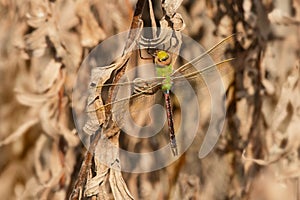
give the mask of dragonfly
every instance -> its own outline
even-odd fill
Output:
[[[145,100],[147,95],[154,95],[159,89],[163,93],[166,110],[166,114],[167,118],[169,135],[169,144],[173,156],[178,156],[178,149],[174,127],[174,122],[172,108],[171,96],[170,96],[172,87],[183,80],[194,80],[196,87],[205,87],[205,82],[203,77],[206,72],[217,70],[223,76],[227,76],[233,72],[230,62],[235,58],[227,58],[223,57],[225,51],[229,45],[233,44],[236,35],[232,35],[225,38],[212,47],[190,61],[180,66],[175,69],[172,60],[172,54],[166,50],[156,50],[154,54],[155,77],[147,78],[137,78],[132,81],[126,81],[118,83],[109,83],[97,86],[102,88],[114,86],[119,87],[115,91],[122,90],[122,86],[129,86],[135,89],[130,94],[124,97],[116,98],[111,102],[109,102],[93,110],[89,110],[86,112],[97,112],[97,110],[105,110],[106,107],[111,107],[118,104],[122,107],[124,102],[134,101],[138,99],[142,101]],[[195,65],[205,65],[208,63],[204,61],[207,57],[211,58],[213,62],[207,66],[202,66],[201,69],[192,67]],[[119,111],[117,115],[121,115],[125,113]]]

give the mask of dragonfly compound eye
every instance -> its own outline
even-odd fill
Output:
[[[169,58],[169,54],[165,51],[159,51],[157,54],[157,56],[160,62],[161,61],[165,61]]]

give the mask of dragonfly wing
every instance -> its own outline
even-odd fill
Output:
[[[123,131],[131,135],[133,134],[138,137],[147,137],[151,135],[156,132],[152,129],[155,127],[151,124],[154,124],[153,115],[155,106],[154,106],[158,99],[163,99],[156,96],[162,94],[157,89],[153,91],[155,93],[151,93],[144,91],[139,91],[141,92],[131,94],[127,92],[122,87],[122,90],[118,91],[115,97],[115,101],[112,106],[112,115],[113,119],[117,124]],[[161,84],[154,84],[153,88],[159,88]],[[141,133],[144,135],[142,136],[135,135]],[[151,87],[147,89],[151,89]]]
[[[88,120],[87,121],[84,128],[87,133],[92,133],[95,128],[100,126],[102,121],[106,118],[105,115],[109,112],[112,116],[114,121],[121,127],[124,123],[125,119],[135,114],[145,110],[153,104],[155,98],[155,94],[161,86],[161,78],[157,78],[153,77],[147,79],[137,78],[133,81],[129,81],[128,77],[124,76],[115,84],[109,84],[98,85],[94,83],[90,85],[90,89],[89,87],[90,94],[88,98],[86,107],[87,115]],[[107,102],[104,106],[103,104],[102,95],[106,98],[110,87],[113,87],[111,96],[112,102]]]
[[[93,134],[98,130],[99,126],[103,123],[105,119],[105,115],[104,110],[96,110],[103,105],[103,103],[101,98],[99,98],[99,95],[102,91],[103,87],[98,87],[99,85],[103,85],[106,80],[108,80],[112,72],[120,65],[126,62],[125,60],[119,64],[113,64],[109,66],[105,67],[95,67],[91,69],[91,74],[89,83],[88,88],[88,95],[84,95],[85,91],[84,91],[80,94],[82,98],[86,96],[87,96],[86,103],[87,104],[85,109],[88,110],[95,110],[95,112],[88,112],[86,117],[84,126],[83,127],[83,131],[89,135]]]
[[[94,62],[95,57],[91,56],[83,62],[79,71],[75,87],[73,89],[73,113],[76,118],[76,125],[79,131],[82,131],[87,134],[90,135],[94,134],[99,127],[105,120],[105,115],[104,110],[99,109],[103,104],[102,97],[101,99],[100,95],[105,88],[101,86],[110,78],[113,71],[117,70],[122,67],[126,64],[129,58],[128,56],[124,56],[115,61],[113,64],[105,66],[98,66],[98,62]],[[89,112],[92,110],[93,112]]]
[[[183,83],[181,82],[189,81],[194,84],[198,88],[202,88],[207,87],[206,80],[209,80],[213,82],[217,80],[218,79],[222,78],[223,83],[225,88],[226,88],[231,84],[234,79],[234,70],[230,62],[233,59],[229,59],[213,64],[202,70],[197,70],[194,68],[190,67],[189,70],[185,70],[185,74],[181,74],[172,78],[174,85],[180,85]],[[215,76],[218,75],[219,73],[219,76]],[[215,73],[217,72],[218,74]]]
[[[226,50],[228,46],[232,44],[234,40],[234,36],[226,38],[212,48],[206,51],[202,54],[176,69],[171,76],[173,83],[176,87],[186,84],[191,84],[195,90],[196,96],[200,104],[203,100],[202,92],[198,92],[200,88],[208,88],[208,95],[210,95],[210,110],[209,125],[199,153],[199,157],[202,158],[206,156],[210,152],[217,142],[223,128],[225,116],[225,100],[224,96],[226,91],[225,89],[233,81],[233,73],[234,71],[230,63],[234,59],[226,59]],[[209,106],[205,105],[203,106],[207,108]]]
[[[175,77],[180,75],[178,74],[186,74],[190,73],[191,68],[195,68],[197,71],[201,71],[205,70],[208,66],[212,66],[212,64],[217,63],[219,63],[225,60],[227,60],[226,55],[228,48],[233,46],[235,39],[236,34],[232,34],[234,35],[229,36],[222,40],[211,48],[207,50],[204,50],[197,55],[193,58],[189,58],[188,62],[182,65],[175,70],[174,71],[172,75]],[[184,55],[184,52],[181,53]]]
[[[202,144],[198,155],[200,159],[201,159],[207,156],[212,150],[216,144],[218,140],[221,133],[222,132],[213,132],[215,133],[206,134],[206,135]]]

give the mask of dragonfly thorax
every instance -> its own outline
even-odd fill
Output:
[[[162,89],[164,92],[168,92],[171,89],[172,85],[171,77],[170,77],[173,71],[173,69],[171,63],[171,58],[170,54],[165,51],[161,50],[159,51],[158,51],[156,56],[155,58],[156,74],[158,77],[162,77],[166,78],[162,81]]]

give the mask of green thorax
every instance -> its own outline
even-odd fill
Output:
[[[172,85],[171,77],[170,76],[172,73],[172,65],[168,65],[164,66],[156,65],[156,75],[159,77],[165,77],[164,81],[163,79],[162,90],[165,91],[169,91],[171,89]]]
[[[165,78],[162,83],[162,90],[165,92],[169,92],[172,86],[171,76],[173,69],[171,63],[171,57],[169,53],[165,51],[161,50],[157,52],[157,55],[155,59],[156,69],[156,75],[159,77],[163,77]]]

